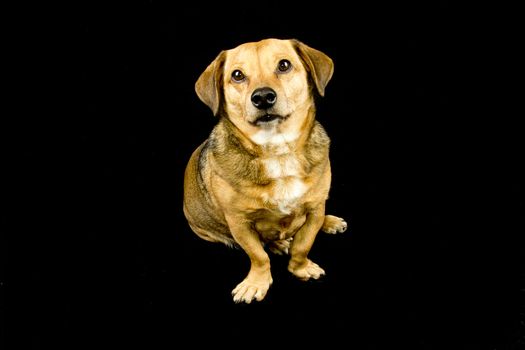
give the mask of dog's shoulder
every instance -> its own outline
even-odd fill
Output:
[[[252,149],[246,146],[246,142],[237,136],[225,122],[219,122],[212,131],[208,139],[208,148],[207,150],[213,159],[214,170],[222,177],[232,184],[238,184],[245,181],[258,184],[262,181],[261,176],[262,169],[260,164],[256,161],[258,154]]]
[[[319,148],[324,148],[322,149],[329,147],[330,143],[330,139],[325,129],[319,121],[315,121],[311,131],[309,135],[309,141],[308,143],[310,147]]]
[[[328,160],[328,156],[330,145],[330,139],[326,131],[319,121],[315,121],[313,126],[308,136],[304,149],[304,155],[308,162],[311,167],[313,167]]]

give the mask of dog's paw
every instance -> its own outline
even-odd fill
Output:
[[[318,265],[312,261],[307,258],[305,263],[300,265],[301,266],[296,266],[290,262],[289,267],[288,265],[288,270],[298,278],[305,281],[309,280],[311,278],[315,279],[319,279],[321,276],[325,275],[325,271]]]
[[[273,253],[277,255],[288,255],[291,242],[291,238],[287,239],[280,240],[274,241],[272,241],[268,243],[268,249]]]
[[[272,282],[271,276],[269,281],[255,281],[251,278],[247,277],[233,289],[232,293],[233,297],[233,301],[236,303],[244,302],[250,304],[254,300],[260,301],[264,299],[270,286]]]
[[[323,225],[321,229],[325,232],[331,234],[341,233],[345,231],[347,231],[346,230],[348,226],[345,220],[339,217],[338,217],[331,215],[325,215],[325,217]]]

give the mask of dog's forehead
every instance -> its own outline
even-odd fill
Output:
[[[273,61],[278,58],[287,57],[294,55],[295,51],[292,44],[289,40],[267,39],[257,42],[245,43],[227,51],[227,63],[234,65],[239,64],[244,64],[252,62],[256,60],[262,61],[269,60]]]

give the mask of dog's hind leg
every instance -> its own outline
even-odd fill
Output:
[[[322,231],[326,233],[333,234],[340,233],[346,231],[346,230],[348,226],[345,220],[342,218],[331,215],[325,215],[325,217],[323,225],[321,229]]]
[[[194,232],[201,238],[208,241],[213,242],[217,242],[222,243],[228,246],[229,247],[235,247],[236,243],[233,238],[229,238],[228,236],[215,232],[198,227],[190,223],[189,224],[189,225],[193,232]]]
[[[277,255],[288,255],[289,253],[290,244],[292,240],[292,238],[287,238],[289,239],[285,239],[273,241],[268,242],[268,249],[273,253]]]

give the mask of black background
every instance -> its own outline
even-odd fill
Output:
[[[406,349],[517,349],[520,343],[520,236],[523,229],[523,186],[518,168],[524,157],[517,150],[521,142],[517,122],[499,106],[491,83],[496,76],[490,54],[503,48],[491,16],[479,18],[475,7],[464,13],[448,2],[342,4],[263,1],[212,4],[147,1],[81,5],[49,10],[31,33],[41,44],[37,49],[43,75],[40,88],[50,93],[43,113],[35,119],[20,145],[23,152],[23,186],[19,227],[28,258],[25,279],[30,285],[20,322],[26,329],[20,340],[35,348],[127,348],[168,349],[184,344],[242,347],[265,346],[302,346],[317,343],[326,348],[384,349],[396,346]],[[328,272],[322,280],[303,283],[286,271],[286,258],[272,256],[273,285],[264,301],[250,305],[234,304],[230,292],[247,274],[249,262],[244,252],[200,240],[189,228],[182,212],[182,173],[192,151],[205,139],[217,121],[193,91],[196,79],[221,50],[269,37],[296,38],[328,54],[335,62],[335,74],[318,106],[318,117],[332,139],[331,155],[333,179],[327,212],[346,218],[350,230],[337,236],[320,234],[309,256]],[[60,85],[56,91],[46,85],[51,79]]]

